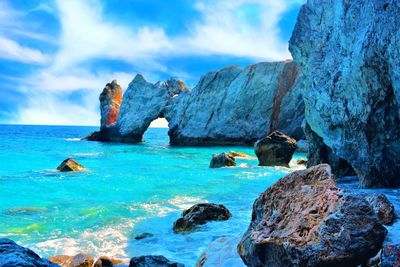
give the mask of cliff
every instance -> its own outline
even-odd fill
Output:
[[[399,53],[400,29],[400,5],[398,1],[367,0],[363,1],[329,0],[325,1],[309,0],[301,9],[290,43],[290,49],[294,59],[300,65],[302,86],[304,90],[305,114],[309,129],[308,139],[312,143],[314,161],[327,161],[318,157],[319,152],[314,152],[324,146],[332,152],[337,160],[348,162],[360,178],[363,187],[391,187],[400,185],[400,112],[399,108],[400,92],[400,58]]]

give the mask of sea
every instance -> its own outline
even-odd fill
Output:
[[[218,239],[233,240],[234,246],[249,226],[253,202],[260,194],[279,179],[292,172],[305,167],[294,164],[297,159],[306,158],[306,154],[296,153],[289,167],[259,167],[252,147],[173,147],[169,145],[168,128],[149,128],[145,133],[144,142],[137,144],[127,144],[92,142],[80,139],[99,127],[0,125],[0,237],[11,238],[19,244],[30,248],[44,258],[56,255],[74,255],[80,252],[88,253],[96,257],[105,255],[129,262],[130,257],[146,255],[160,255],[189,266],[195,266],[196,261],[212,242]],[[207,223],[191,233],[177,234],[172,231],[173,222],[180,217],[182,211],[197,203],[205,202],[223,204],[230,210],[233,216],[229,221]],[[209,165],[212,154],[237,150],[255,157],[250,159],[237,159],[237,167],[210,169]],[[61,173],[55,169],[67,157],[72,157],[86,167],[85,171],[73,173]],[[236,248],[232,248],[227,257],[233,257],[231,266],[243,266],[235,252]],[[151,237],[139,240],[134,237],[143,233],[152,233]],[[398,194],[398,190],[388,193]]]

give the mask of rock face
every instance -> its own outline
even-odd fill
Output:
[[[393,224],[393,223],[395,219],[395,210],[393,205],[384,194],[381,194],[377,195],[367,196],[366,198],[377,215],[379,220],[382,224],[389,225]]]
[[[236,166],[236,164],[235,157],[230,154],[228,154],[225,152],[224,152],[220,154],[213,154],[212,157],[209,167],[212,168],[218,168],[225,167]]]
[[[141,257],[137,257],[131,258],[130,262],[129,267],[184,267],[184,265],[179,263],[169,261],[168,259],[163,256],[139,256]]]
[[[82,165],[78,163],[78,162],[71,158],[68,158],[62,162],[57,168],[60,172],[75,172],[80,171],[85,169],[86,168]]]
[[[283,178],[261,194],[254,204],[251,223],[238,246],[239,253],[247,266],[358,266],[377,254],[381,247],[387,232],[385,228],[380,224],[373,210],[365,199],[359,195],[351,195],[340,190],[337,186],[328,165],[322,164],[308,169],[295,172]]]
[[[280,132],[276,131],[266,137],[258,141],[255,145],[255,153],[258,157],[260,166],[284,166],[288,167],[292,157],[296,149],[296,140],[289,137]]]
[[[59,265],[53,263],[45,259],[40,258],[36,253],[29,249],[18,245],[13,241],[9,239],[5,238],[0,238],[0,266],[9,267],[19,266],[30,267],[59,267]]]
[[[300,90],[297,86],[297,66],[291,62],[277,62],[273,63],[261,63],[249,66],[244,69],[237,67],[228,67],[218,71],[210,72],[203,76],[195,88],[189,93],[182,94],[174,102],[174,108],[170,111],[177,116],[171,116],[169,136],[171,144],[180,145],[253,145],[256,140],[279,128],[287,134],[300,139],[303,135],[301,128],[301,123],[304,117],[304,108],[302,99],[300,95]],[[288,108],[296,109],[288,112]]]
[[[335,156],[348,162],[357,173],[363,187],[392,187],[400,185],[400,118],[400,51],[398,47],[400,36],[400,3],[395,1],[367,0],[363,1],[329,0],[325,1],[309,0],[301,9],[290,43],[290,50],[301,71],[300,79],[303,83],[306,119],[312,132],[323,141],[315,146],[329,148]]]
[[[209,203],[201,203],[193,206],[187,210],[182,213],[182,217],[175,221],[173,228],[174,232],[185,232],[192,231],[196,226],[204,224],[210,221],[219,221],[228,220],[232,216],[228,209],[222,205]]]
[[[103,90],[99,98],[100,102],[101,118],[101,124],[100,129],[103,130],[107,129],[107,128],[115,126],[120,110],[120,106],[122,102],[122,91],[120,86],[115,79],[112,83],[108,83]]]

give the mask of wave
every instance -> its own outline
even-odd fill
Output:
[[[96,157],[105,153],[101,152],[93,152],[91,153],[76,153],[72,155],[75,157]]]
[[[64,140],[69,141],[82,141],[82,138],[67,138]]]

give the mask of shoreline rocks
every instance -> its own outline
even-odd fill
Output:
[[[322,164],[308,169],[294,172],[283,178],[266,190],[254,203],[251,223],[238,246],[238,251],[247,266],[358,266],[375,256],[381,248],[386,235],[387,231],[379,222],[375,213],[364,197],[347,193],[338,188],[328,165]]]
[[[61,172],[76,172],[80,171],[85,170],[85,167],[76,161],[72,158],[66,158],[57,168],[57,170]]]
[[[216,168],[229,167],[236,166],[236,164],[235,157],[230,154],[224,152],[220,154],[213,154],[210,163],[209,168]]]
[[[181,233],[193,231],[197,226],[205,224],[210,221],[222,221],[230,219],[232,215],[226,207],[222,205],[210,203],[201,203],[193,206],[182,213],[182,217],[175,221],[173,227],[173,231],[177,233]]]
[[[184,265],[176,262],[173,262],[169,260],[163,256],[157,256],[153,255],[151,256],[145,256],[135,257],[131,258],[130,262],[129,267],[184,267]]]
[[[255,145],[255,153],[259,160],[259,166],[283,166],[288,167],[292,157],[296,149],[296,140],[289,137],[278,131],[274,131],[266,137],[258,141]]]
[[[385,225],[392,225],[396,218],[394,206],[393,205],[384,194],[379,194],[377,195],[370,195],[366,196],[366,198],[369,203],[374,210],[380,222]]]

